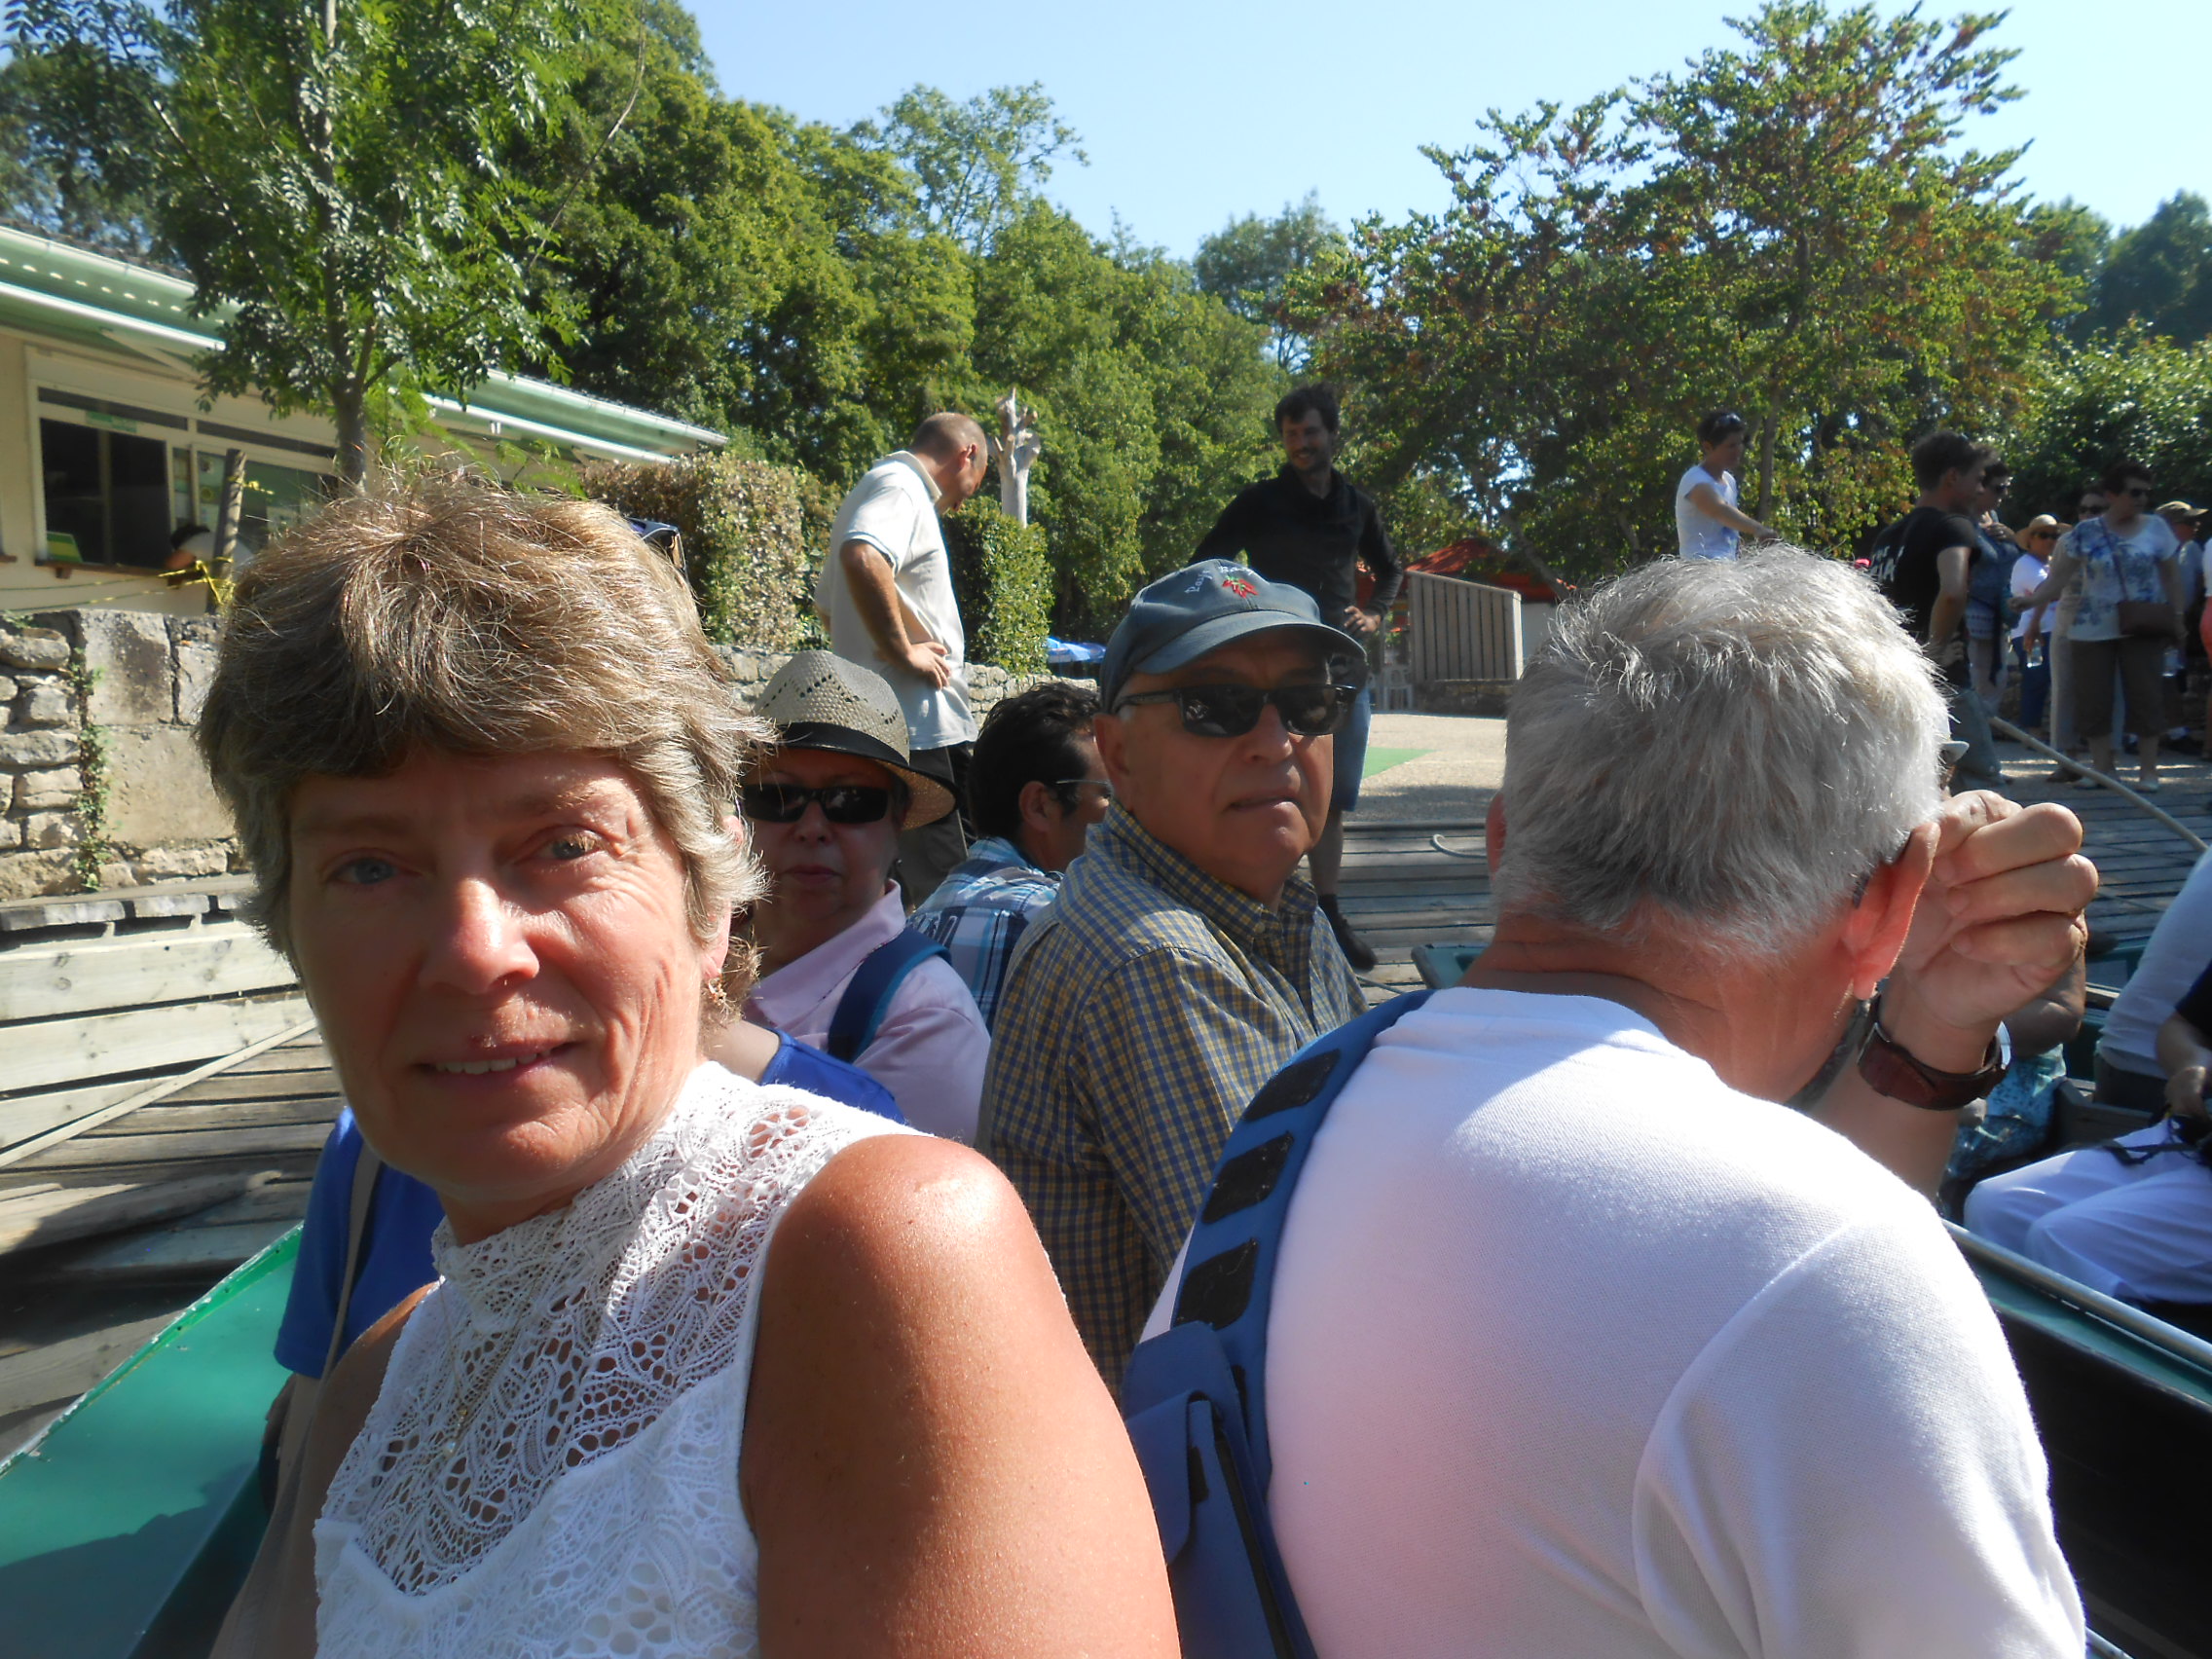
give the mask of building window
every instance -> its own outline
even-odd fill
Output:
[[[165,441],[98,426],[43,419],[39,423],[43,470],[48,560],[161,568],[169,553],[171,485],[168,447]]]
[[[333,480],[323,474],[247,458],[237,550],[242,562],[250,558],[327,499]],[[203,448],[197,451],[198,486],[195,516],[198,522],[213,530],[220,512],[224,453]]]

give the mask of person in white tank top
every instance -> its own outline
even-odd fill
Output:
[[[742,1070],[775,1035],[727,1023],[752,969],[730,946],[731,912],[759,896],[759,872],[728,809],[764,731],[740,706],[680,577],[608,508],[447,485],[336,504],[264,556],[240,583],[202,725],[214,781],[237,810],[257,876],[256,914],[297,967],[362,1134],[384,1161],[431,1186],[446,1212],[432,1244],[440,1278],[387,1314],[332,1370],[218,1655],[541,1656],[1107,1654],[1170,1659],[1176,1640],[1157,1531],[1134,1457],[1016,1196],[977,1154],[795,1088],[762,1087],[701,1057],[707,1036]]]
[[[1742,535],[1774,540],[1774,533],[1739,509],[1737,471],[1743,464],[1749,428],[1741,415],[1716,411],[1705,417],[1697,427],[1702,459],[1679,477],[1674,496],[1679,556],[1686,558],[1728,560],[1735,559]]]

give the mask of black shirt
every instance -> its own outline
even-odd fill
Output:
[[[1967,517],[1922,505],[1882,532],[1870,553],[1871,573],[1884,595],[1900,612],[1904,624],[1916,641],[1933,644],[1928,637],[1935,604],[1940,592],[1939,554],[1958,545],[1969,551],[1970,570],[1979,555],[1979,541],[1974,525]],[[1964,672],[1955,672],[1951,678],[1964,682]],[[1954,633],[1964,621],[1963,606]]]
[[[1386,613],[1403,580],[1402,571],[1372,498],[1334,470],[1328,495],[1315,498],[1287,463],[1276,476],[1252,484],[1232,501],[1197,549],[1195,561],[1247,554],[1251,566],[1263,578],[1298,587],[1315,598],[1323,623],[1340,627],[1344,610],[1355,603],[1355,556],[1375,576],[1375,589],[1368,608]]]

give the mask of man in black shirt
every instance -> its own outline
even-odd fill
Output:
[[[1964,625],[1972,565],[1980,555],[1980,540],[1972,516],[1989,468],[1999,464],[1994,452],[1955,432],[1938,429],[1915,443],[1910,456],[1921,497],[1909,514],[1881,531],[1871,551],[1871,572],[1884,595],[1900,611],[1900,619],[1943,674],[1951,706],[1953,735],[1970,745],[1958,770],[1958,783],[1967,788],[1999,789],[2004,786],[1985,711],[1972,688]]]
[[[1234,559],[1241,552],[1261,576],[1299,588],[1315,598],[1322,621],[1365,641],[1380,628],[1404,578],[1373,500],[1334,468],[1341,418],[1334,390],[1318,385],[1298,387],[1279,401],[1273,414],[1288,459],[1278,474],[1249,486],[1233,500],[1197,549],[1195,559]],[[1376,954],[1343,917],[1339,902],[1345,815],[1357,804],[1372,711],[1371,691],[1364,686],[1346,727],[1335,736],[1334,778],[1327,823],[1308,858],[1313,885],[1346,957],[1357,971],[1373,969]],[[1357,605],[1355,560],[1366,565],[1376,584],[1367,607]]]

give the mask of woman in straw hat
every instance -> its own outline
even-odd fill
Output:
[[[271,1531],[222,1641],[224,1654],[1172,1654],[1172,1611],[1142,1477],[1016,1197],[976,1154],[796,1088],[762,1087],[702,1057],[719,1020],[730,913],[757,892],[757,870],[729,806],[758,740],[676,572],[605,508],[450,486],[336,505],[267,553],[239,583],[201,733],[255,870],[255,915],[296,966],[368,1144],[439,1195],[438,1283],[408,1299],[350,1350],[327,1382],[299,1463],[296,1509]]]
[[[767,874],[770,890],[750,911],[750,939],[758,953],[760,976],[747,1006],[751,1015],[861,1067],[891,1091],[908,1124],[969,1143],[975,1134],[990,1039],[972,994],[937,945],[906,930],[903,895],[891,876],[903,833],[946,817],[955,805],[944,784],[910,765],[907,727],[895,691],[874,672],[825,650],[795,655],[763,688],[755,712],[772,726],[780,746],[757,764],[740,798]]]

